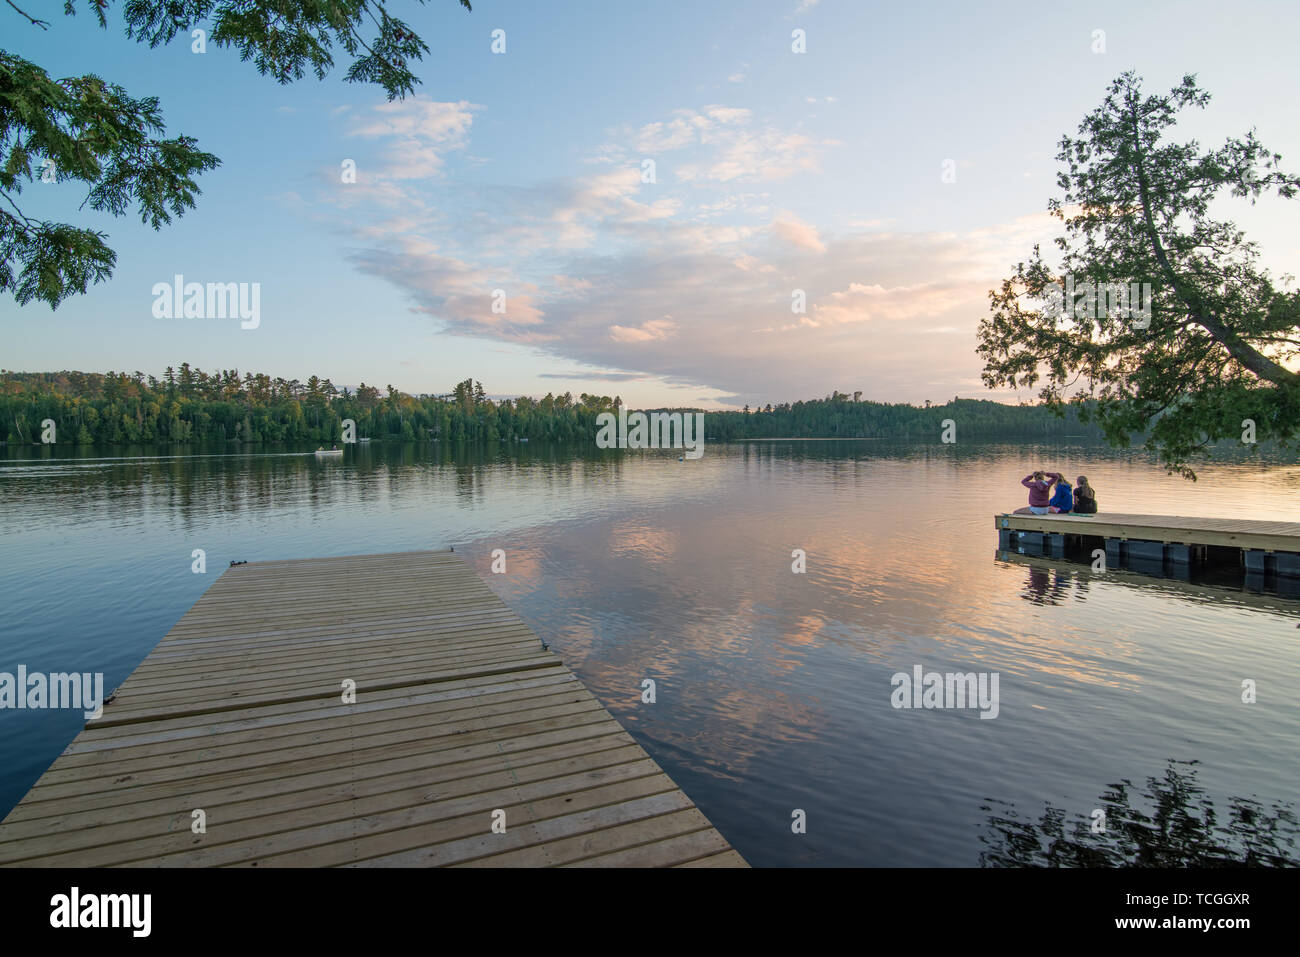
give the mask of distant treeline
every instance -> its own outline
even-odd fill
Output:
[[[1101,442],[1103,432],[1093,424],[1080,422],[1078,407],[1066,406],[1064,418],[1041,405],[1010,405],[989,400],[953,399],[943,405],[869,402],[835,391],[828,398],[775,405],[738,412],[708,413],[705,420],[707,438],[723,441],[748,438],[926,438],[939,440],[946,420],[952,420],[956,435],[989,438],[1000,436],[1083,436]]]
[[[0,432],[10,444],[41,443],[43,421],[53,420],[58,443],[86,444],[229,442],[251,443],[340,442],[345,418],[355,421],[358,437],[400,441],[509,441],[514,440],[595,441],[599,413],[619,411],[621,398],[586,394],[491,400],[479,382],[466,378],[449,393],[412,396],[388,387],[384,392],[362,383],[354,392],[313,376],[304,382],[230,370],[209,373],[184,363],[178,368],[168,367],[161,380],[143,373],[38,373],[0,372]],[[710,442],[749,438],[939,438],[944,419],[953,419],[960,436],[1080,435],[1100,439],[1097,428],[1081,424],[1073,407],[1063,420],[1045,407],[959,399],[927,407],[867,401],[837,392],[825,398],[734,412],[706,412],[705,433]]]

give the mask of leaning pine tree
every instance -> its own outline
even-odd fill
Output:
[[[1041,387],[1040,398],[1060,412],[1066,402],[1084,403],[1083,416],[1095,416],[1109,442],[1126,447],[1139,434],[1170,470],[1195,479],[1188,463],[1199,449],[1226,438],[1294,445],[1300,426],[1300,291],[1279,287],[1258,262],[1258,250],[1232,222],[1211,217],[1211,201],[1222,194],[1255,201],[1266,192],[1294,199],[1300,179],[1279,170],[1280,155],[1269,153],[1251,133],[1204,153],[1195,141],[1183,144],[1161,141],[1181,108],[1204,107],[1210,98],[1189,75],[1166,96],[1141,96],[1141,78],[1127,72],[1113,82],[1102,105],[1081,122],[1078,138],[1063,137],[1057,159],[1067,167],[1057,178],[1065,196],[1049,201],[1049,210],[1064,222],[1066,233],[1055,241],[1062,255],[1059,277],[1034,246],[1032,257],[990,294],[992,314],[981,321],[978,333],[986,387]],[[1150,284],[1149,315],[1143,303],[1141,319],[1116,293],[1107,308],[1106,290],[1129,289],[1129,283]]]

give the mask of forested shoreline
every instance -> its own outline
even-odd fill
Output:
[[[598,414],[618,411],[623,404],[619,396],[548,394],[542,398],[490,399],[479,382],[466,378],[448,393],[412,395],[388,387],[383,391],[363,383],[354,391],[313,375],[305,382],[231,370],[209,373],[184,363],[166,370],[161,379],[142,373],[0,372],[0,434],[8,444],[40,444],[44,420],[54,421],[58,443],[102,444],[238,442],[242,444],[339,443],[344,419],[355,421],[357,436],[384,441],[493,441],[538,440],[595,442]],[[825,398],[726,412],[706,411],[706,439],[713,442],[750,438],[938,438],[945,419],[952,419],[962,436],[1070,436],[1101,440],[1100,429],[1079,420],[1078,408],[1068,407],[1063,418],[1041,405],[1011,405],[985,400],[954,399],[941,405],[873,402],[835,391]]]

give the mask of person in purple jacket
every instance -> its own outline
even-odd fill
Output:
[[[1029,489],[1029,505],[1015,510],[1014,514],[1029,514],[1044,515],[1050,512],[1049,504],[1052,490],[1055,485],[1063,480],[1061,473],[1036,471],[1022,480],[1022,484]]]

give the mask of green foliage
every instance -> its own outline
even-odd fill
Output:
[[[1288,200],[1295,197],[1300,178],[1279,171],[1280,155],[1268,153],[1252,133],[1203,153],[1197,143],[1167,143],[1161,138],[1183,108],[1203,108],[1210,98],[1189,75],[1166,96],[1142,96],[1139,78],[1128,72],[1113,82],[1102,105],[1082,121],[1078,138],[1063,137],[1057,159],[1067,167],[1057,178],[1064,197],[1049,201],[1049,209],[1065,223],[1066,234],[1055,241],[1062,255],[1059,276],[1034,247],[1032,258],[990,294],[992,315],[981,321],[978,336],[986,386],[1019,388],[1042,383],[1040,397],[1054,408],[1087,396],[1108,440],[1123,447],[1139,432],[1170,469],[1195,478],[1186,464],[1195,451],[1220,439],[1241,437],[1244,419],[1254,419],[1257,438],[1290,445],[1300,429],[1300,377],[1287,366],[1300,356],[1300,291],[1281,290],[1258,264],[1258,250],[1233,223],[1210,218],[1211,201],[1223,194],[1254,201],[1269,190]],[[1060,311],[1041,306],[1069,274],[1076,283],[1151,283],[1150,327],[1102,310],[1082,316],[1068,300]]]
[[[192,207],[198,188],[193,176],[220,164],[216,156],[198,151],[192,138],[159,139],[164,126],[157,98],[133,99],[120,87],[90,75],[55,81],[28,60],[0,51],[0,194],[10,208],[0,207],[0,290],[11,290],[20,305],[38,299],[55,307],[65,298],[109,277],[116,259],[103,233],[28,217],[14,200],[28,183],[44,175],[58,182],[79,181],[89,184],[84,206],[120,217],[135,205],[143,222],[157,229]]]
[[[349,82],[376,83],[385,89],[390,100],[410,94],[420,81],[408,68],[408,61],[420,61],[430,48],[405,22],[390,16],[384,4],[375,0],[129,0],[123,4],[128,36],[155,47],[169,42],[178,34],[189,34],[193,28],[211,24],[208,40],[218,47],[235,47],[244,61],[252,60],[260,72],[286,84],[302,78],[309,69],[322,80],[334,66],[332,50],[337,43],[353,60],[344,77]],[[472,9],[469,0],[457,0],[466,11]],[[66,11],[73,12],[74,0],[66,0]]]
[[[103,232],[29,216],[18,204],[25,185],[44,177],[50,183],[85,183],[84,206],[119,217],[136,208],[143,222],[156,230],[193,207],[200,190],[194,177],[221,164],[217,156],[200,151],[192,136],[164,138],[165,126],[157,97],[133,98],[121,87],[92,74],[54,80],[39,65],[0,50],[0,291],[11,292],[20,305],[39,300],[53,307],[111,276],[117,259]],[[308,69],[322,79],[335,64],[331,51],[336,44],[352,59],[344,79],[383,86],[390,100],[412,93],[419,80],[408,67],[430,49],[404,22],[390,16],[380,0],[124,0],[123,9],[127,36],[155,48],[202,25],[214,46],[237,48],[243,60],[252,60],[260,72],[286,84],[303,77]],[[106,28],[109,0],[88,0],[100,26]],[[26,18],[31,26],[47,30],[50,25],[9,2],[12,14]],[[65,14],[75,15],[77,0],[65,0]]]
[[[61,434],[76,436],[77,444],[154,442],[335,443],[341,439],[343,419],[355,420],[358,437],[404,441],[470,442],[531,440],[595,443],[598,414],[618,412],[622,399],[586,394],[491,400],[480,382],[465,378],[449,394],[410,396],[389,386],[384,392],[362,382],[354,393],[313,375],[305,383],[227,369],[211,373],[184,363],[166,370],[162,379],[137,373],[0,373],[0,423],[14,444],[39,440],[39,422],[53,418]],[[759,412],[706,412],[706,438],[712,441],[767,437],[881,437],[937,441],[945,418],[958,421],[962,436],[1042,437],[1062,432],[1088,433],[1072,414],[1064,423],[1049,408],[955,399],[943,405],[917,406],[856,401],[837,391],[824,399],[767,407]]]
[[[1064,433],[1100,440],[1099,430],[1081,423],[1077,409],[1070,409],[1063,419],[1046,406],[1011,405],[984,400],[954,399],[944,404],[919,407],[908,404],[859,401],[837,391],[824,399],[782,404],[752,411],[708,413],[705,420],[707,438],[725,441],[748,438],[877,438],[939,440],[945,418],[954,420],[961,437],[1040,437]]]

